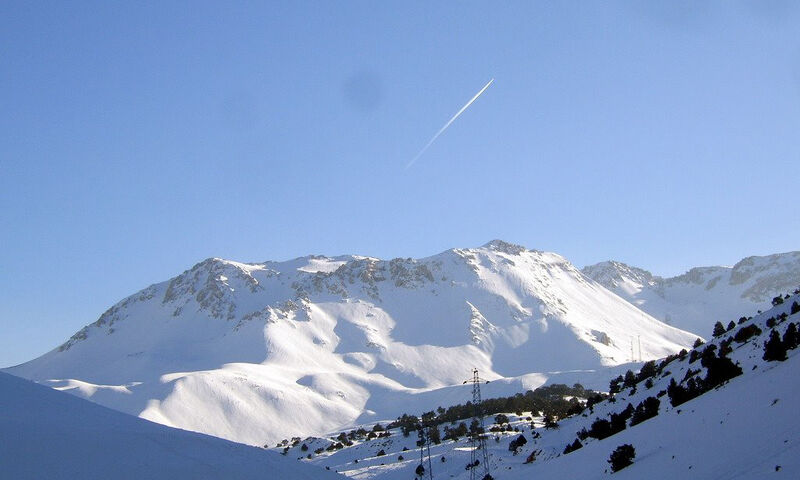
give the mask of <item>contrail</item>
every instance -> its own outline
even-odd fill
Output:
[[[485,86],[462,107],[432,138],[416,156],[406,165],[406,169],[410,168],[425,152],[436,140],[453,122],[456,119],[493,83],[494,79],[493,77]]]

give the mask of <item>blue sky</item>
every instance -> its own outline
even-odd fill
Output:
[[[384,258],[428,256],[449,248],[477,246],[496,238],[562,254],[578,266],[614,258],[669,276],[698,265],[731,264],[745,256],[799,250],[800,218],[796,211],[800,141],[800,7],[793,1],[704,2],[223,2],[1,2],[0,10],[0,366],[22,362],[53,348],[120,299],[212,256],[248,261],[282,260],[308,254],[360,253]],[[492,77],[495,83],[408,169],[404,168],[438,129]]]

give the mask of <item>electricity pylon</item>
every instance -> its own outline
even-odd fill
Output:
[[[417,443],[420,448],[420,463],[416,471],[417,475],[421,477],[425,477],[425,464],[427,459],[427,471],[429,480],[433,480],[432,466],[430,450],[431,439],[430,428],[439,428],[435,426],[427,426],[421,425],[418,429],[418,437],[419,439]]]
[[[478,371],[475,367],[473,370],[473,379],[462,382],[465,384],[471,382],[473,386],[473,415],[471,425],[470,439],[471,447],[471,460],[468,466],[470,473],[470,480],[494,480],[490,473],[490,468],[484,433],[485,431],[482,412],[482,402],[480,388],[480,384],[485,381],[479,377]]]

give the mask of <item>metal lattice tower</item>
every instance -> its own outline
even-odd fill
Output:
[[[485,431],[482,412],[482,402],[480,389],[480,385],[483,380],[479,377],[478,370],[474,367],[471,381],[473,386],[473,412],[472,425],[477,425],[478,431],[470,434],[471,449],[470,472],[470,480],[491,480],[490,469],[484,433]]]
[[[431,438],[430,431],[431,426],[426,427],[420,426],[418,430],[418,437],[419,439],[418,444],[420,447],[420,466],[424,467],[427,459],[427,475],[430,480],[433,480],[432,465],[430,451]],[[425,477],[424,473],[421,477]],[[437,428],[434,425],[433,428]]]

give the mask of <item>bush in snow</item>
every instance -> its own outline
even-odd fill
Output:
[[[617,447],[610,455],[608,462],[611,466],[612,472],[616,472],[632,464],[635,457],[635,448],[629,444],[624,444]]]
[[[518,452],[519,448],[520,448],[527,443],[527,439],[523,435],[519,435],[516,439],[512,440],[509,445],[509,451],[512,451],[515,456]]]
[[[745,327],[740,328],[736,333],[733,338],[735,342],[741,343],[745,342],[754,336],[761,335],[762,331],[756,324],[752,324]]]
[[[587,434],[590,437],[595,438],[599,440],[609,437],[612,433],[611,424],[608,420],[597,418],[592,424]]]

